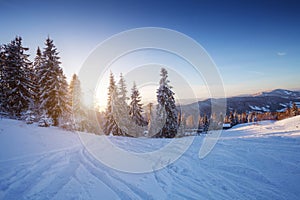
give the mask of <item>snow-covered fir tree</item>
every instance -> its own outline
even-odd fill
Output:
[[[293,102],[291,110],[291,116],[295,116],[298,115],[299,111],[298,113],[298,108],[295,102]]]
[[[229,116],[229,122],[231,125],[232,127],[235,123],[235,120],[234,115],[232,111],[230,111]]]
[[[112,102],[113,108],[113,112],[114,118],[118,126],[119,130],[120,131],[118,135],[136,136],[134,135],[136,134],[133,135],[131,128],[131,123],[129,113],[129,106],[126,102],[130,99],[127,97],[127,93],[126,82],[121,72],[120,77],[118,84],[117,95],[117,97],[115,94]]]
[[[177,111],[175,103],[174,95],[175,93],[171,90],[172,88],[173,87],[169,86],[168,73],[166,69],[162,67],[161,72],[161,78],[159,83],[159,87],[157,91],[157,100],[158,104],[157,109],[157,115],[158,119],[157,120],[163,124],[162,128],[159,131],[156,136],[161,137],[172,138],[176,136],[178,127]]]
[[[52,40],[48,37],[45,43],[46,47],[44,48],[43,55],[43,64],[41,68],[38,73],[40,90],[40,97],[39,95],[40,103],[40,109],[46,112],[47,115],[53,119],[53,125],[58,127],[59,123],[59,119],[64,116],[70,113],[70,109],[68,91],[68,86],[65,75],[64,76],[63,71],[60,66],[61,62],[56,48]]]
[[[73,74],[69,87],[69,91],[70,91],[71,98],[72,114],[82,114],[81,112],[82,108],[81,93],[81,89],[80,82],[77,75],[75,74]]]
[[[10,117],[20,117],[22,112],[25,112],[33,101],[34,92],[33,89],[33,84],[30,78],[32,72],[30,68],[31,63],[28,59],[29,55],[25,53],[29,49],[22,46],[22,37],[17,37],[8,44],[4,46],[1,55],[1,86],[2,90],[1,92],[2,110],[8,113]]]
[[[115,82],[113,73],[111,72],[110,71],[109,85],[108,90],[108,94],[107,105],[105,113],[105,121],[103,129],[104,134],[109,135],[111,134],[116,135],[120,135],[121,133],[119,128],[114,117],[113,110],[113,100],[114,102],[116,98],[117,100],[117,87]]]
[[[178,113],[178,129],[176,137],[183,137],[185,134],[186,123],[185,114],[184,115],[181,111],[179,112]]]
[[[136,84],[134,81],[133,86],[131,92],[131,100],[130,105],[129,114],[131,118],[137,125],[142,126],[146,126],[147,124],[147,123],[143,117],[142,114],[143,110],[142,108],[141,97],[139,92],[136,86]]]
[[[3,74],[4,70],[4,62],[5,58],[4,49],[3,45],[0,45],[0,114],[3,113],[4,113],[4,104],[3,104],[5,99],[4,96],[4,78],[3,80],[4,76]]]
[[[41,68],[42,70],[43,64],[43,58],[42,53],[39,47],[38,46],[37,50],[32,67],[33,72],[32,77],[33,83],[35,83],[34,92],[35,90],[34,103],[34,109],[37,114],[41,115],[39,107],[40,107],[40,101],[39,97],[41,96],[41,92],[40,88],[41,86],[37,83],[39,83],[39,79],[40,79],[38,75],[39,75]]]
[[[147,106],[147,110],[148,116],[147,115],[148,122],[147,120],[148,124],[148,137],[152,137],[152,136],[156,135],[157,131],[158,132],[156,124],[156,117],[155,115],[153,103],[149,103]]]
[[[204,134],[205,132],[206,134],[209,129],[209,120],[206,114],[205,113],[202,119],[203,129]]]
[[[75,74],[73,74],[72,79],[69,86],[69,90],[71,99],[71,107],[72,115],[74,123],[74,129],[80,131],[87,131],[90,129],[89,126],[89,122],[88,122],[86,109],[83,104],[82,101],[82,97],[81,84],[79,79],[77,75]]]

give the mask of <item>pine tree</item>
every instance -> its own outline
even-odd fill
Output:
[[[230,111],[229,118],[229,122],[231,125],[231,126],[235,125],[235,120],[234,115],[232,111]]]
[[[239,116],[236,110],[233,115],[234,115],[234,125],[237,125],[239,122]]]
[[[143,110],[142,107],[140,94],[136,86],[136,83],[134,82],[131,95],[131,100],[130,105],[129,114],[131,118],[136,124],[136,125],[141,126],[146,126],[147,124],[147,123],[143,117],[142,114]]]
[[[186,123],[185,114],[182,113],[180,109],[180,112],[178,112],[178,129],[176,137],[183,137],[185,135],[185,131]]]
[[[201,115],[199,114],[198,118],[197,129],[200,131],[198,132],[203,131],[203,119]]]
[[[30,65],[31,64],[28,59],[29,55],[25,53],[29,49],[22,46],[22,37],[16,37],[10,44],[4,45],[4,49],[1,56],[1,78],[2,96],[1,94],[2,102],[2,106],[3,110],[7,112],[11,117],[20,117],[22,112],[24,112],[28,109],[30,104],[32,103],[34,94],[33,87],[30,77],[31,72]]]
[[[222,113],[220,113],[219,118],[220,125],[223,126],[224,121],[224,117]]]
[[[298,115],[298,108],[295,102],[293,102],[291,110],[291,116],[295,116]]]
[[[104,134],[109,135],[109,134],[118,135],[120,134],[120,130],[119,130],[118,126],[114,117],[113,110],[113,102],[117,97],[117,89],[113,74],[110,71],[110,77],[108,90],[108,94],[107,107],[105,113],[105,121],[103,129]]]
[[[90,124],[88,121],[87,117],[88,117],[81,99],[82,98],[81,85],[80,81],[77,75],[75,74],[73,74],[72,79],[69,86],[70,100],[72,101],[70,102],[71,108],[71,112],[73,117],[74,125],[74,129],[80,131],[88,131],[90,126]]]
[[[216,130],[218,130],[220,128],[219,125],[219,118],[218,118],[216,113],[214,113],[216,112],[212,113],[210,120],[210,125],[211,129]]]
[[[195,124],[194,117],[193,115],[189,115],[186,119],[186,127],[191,129],[195,128]]]
[[[82,108],[81,101],[81,91],[80,82],[77,75],[75,74],[73,74],[69,87],[70,94],[71,96],[71,102],[73,116],[75,114],[80,114]]]
[[[161,72],[161,78],[159,83],[159,87],[157,91],[157,99],[158,103],[157,110],[157,115],[158,119],[163,125],[162,127],[156,136],[161,137],[172,138],[176,136],[178,127],[177,112],[174,96],[175,93],[171,90],[172,88],[173,87],[169,86],[168,73],[166,69],[162,67]]]
[[[0,116],[2,112],[3,114],[4,112],[4,99],[5,101],[4,92],[4,79],[3,81],[4,75],[4,64],[5,58],[4,49],[3,45],[0,45]]]
[[[40,99],[39,99],[41,95],[40,87],[42,87],[37,83],[39,83],[39,79],[40,79],[38,75],[40,74],[40,70],[42,70],[43,64],[43,58],[42,53],[39,47],[38,46],[37,50],[32,67],[33,73],[31,78],[35,84],[35,88],[34,89],[35,93],[34,100],[35,108],[35,112],[40,115],[41,115],[39,107],[40,107]]]
[[[129,106],[127,103],[128,99],[127,94],[127,90],[125,80],[121,72],[119,83],[118,81],[117,95],[113,95],[113,112],[114,118],[118,126],[119,130],[117,135],[137,136],[135,131],[134,128],[136,127],[132,127],[133,123],[132,124],[130,119],[129,112]]]
[[[149,103],[147,106],[148,112],[148,137],[151,137],[157,134],[158,130],[157,129],[156,122],[156,118],[155,113],[153,107],[153,103]]]
[[[206,114],[204,114],[204,117],[202,118],[203,122],[202,120],[203,128],[203,132],[206,133],[207,133],[207,132],[209,128],[209,122],[208,118]]]
[[[39,82],[40,90],[40,97],[39,95],[40,103],[40,109],[45,111],[53,120],[53,125],[58,127],[59,123],[59,119],[63,117],[63,116],[67,116],[70,112],[69,100],[68,91],[68,86],[65,75],[64,76],[63,71],[60,66],[61,62],[56,48],[52,40],[48,37],[45,43],[46,47],[44,48],[43,55],[43,65],[39,71],[38,76],[40,78]]]

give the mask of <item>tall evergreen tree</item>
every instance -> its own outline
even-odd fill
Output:
[[[169,86],[168,73],[166,69],[162,67],[161,72],[161,78],[159,83],[159,87],[157,91],[157,99],[158,103],[157,110],[157,115],[159,119],[162,123],[164,123],[162,127],[156,136],[161,137],[172,138],[176,136],[178,127],[177,111],[175,103],[174,95],[175,93],[171,90],[172,88],[173,87]]]
[[[203,130],[204,134],[205,132],[206,134],[209,128],[209,122],[208,118],[206,114],[205,113],[203,119],[202,117]]]
[[[68,92],[68,86],[66,78],[60,65],[61,64],[59,54],[52,40],[48,37],[45,43],[46,47],[44,48],[43,55],[43,65],[39,71],[38,75],[40,79],[38,83],[40,87],[40,109],[45,111],[53,120],[53,125],[56,126],[59,124],[59,119],[65,115],[70,112]]]
[[[39,99],[41,95],[40,87],[42,87],[37,83],[39,83],[39,79],[40,79],[38,75],[40,74],[40,70],[42,70],[43,66],[43,58],[42,53],[39,47],[38,46],[37,50],[32,67],[33,73],[31,78],[35,84],[35,89],[34,87],[35,95],[34,100],[36,113],[40,114],[39,111],[40,103],[40,99]]]
[[[110,72],[109,85],[108,90],[108,94],[107,107],[105,113],[105,121],[103,129],[104,133],[104,134],[108,135],[111,134],[116,135],[120,135],[120,131],[114,117],[113,110],[113,102],[117,97],[117,89],[116,84],[114,78],[114,76],[112,72]]]
[[[231,126],[235,125],[235,120],[234,115],[232,111],[230,111],[229,116],[229,122],[231,125]]]
[[[0,113],[4,112],[4,99],[5,101],[4,94],[4,79],[3,81],[4,75],[3,76],[4,71],[4,64],[5,58],[4,49],[3,45],[0,45]]]
[[[147,106],[148,114],[147,119],[148,119],[147,123],[148,121],[148,137],[151,137],[156,135],[158,131],[158,129],[156,121],[156,113],[154,111],[153,106],[154,108],[153,103],[149,103]]]
[[[134,82],[131,92],[131,98],[129,114],[131,118],[136,124],[140,126],[144,126],[148,124],[147,123],[143,117],[142,114],[143,110],[142,107],[140,94],[136,86],[136,83]]]
[[[73,74],[69,87],[71,98],[72,114],[81,114],[82,107],[81,94],[81,89],[80,82],[77,75],[75,74]]]
[[[136,134],[131,132],[135,130],[131,130],[130,125],[131,127],[131,123],[129,115],[129,107],[127,103],[128,99],[127,94],[126,82],[121,72],[120,77],[118,84],[117,95],[118,96],[113,96],[116,98],[113,98],[113,109],[114,119],[115,119],[119,129],[119,131],[118,135],[119,135],[136,136],[134,135]]]
[[[75,130],[82,131],[89,131],[90,127],[90,123],[89,123],[87,118],[88,118],[86,110],[83,105],[82,100],[81,84],[79,79],[77,75],[75,74],[73,74],[72,79],[70,83],[69,88],[71,103],[70,102],[72,114],[75,128]]]
[[[1,72],[2,102],[2,108],[12,117],[19,117],[23,111],[26,111],[33,100],[34,91],[32,90],[33,86],[30,77],[31,72],[30,69],[30,62],[28,59],[29,55],[25,53],[29,49],[22,46],[22,37],[16,37],[10,44],[4,45],[4,49],[1,56]]]

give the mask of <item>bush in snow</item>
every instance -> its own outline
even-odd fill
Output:
[[[38,126],[43,127],[48,127],[52,125],[53,125],[53,121],[52,118],[51,118],[46,115],[44,113],[38,123]]]
[[[27,124],[32,124],[36,119],[34,112],[30,110],[28,110],[24,113],[22,113],[22,117],[21,119],[26,121]]]

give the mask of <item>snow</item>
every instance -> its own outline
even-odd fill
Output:
[[[270,112],[270,109],[265,107],[262,107],[262,110],[265,112]]]
[[[293,94],[291,93],[293,92],[284,90],[284,93],[287,95]]]
[[[280,112],[285,112],[286,111],[288,106],[291,108],[293,104],[293,102],[290,102],[289,105],[284,104],[280,103],[279,105],[283,107],[285,108],[283,108],[275,111]],[[299,109],[300,106],[300,102],[294,102]]]
[[[261,107],[261,108],[257,106],[253,106],[249,105],[249,107],[253,110],[266,112],[270,112],[269,106],[270,107],[268,104],[266,107]]]
[[[257,106],[253,106],[249,105],[249,107],[253,110],[263,110],[261,108]]]
[[[223,128],[231,128],[231,124],[229,123],[224,123],[223,126]]]
[[[46,128],[40,127],[36,124],[27,125],[25,122],[5,119],[0,119],[0,199],[297,199],[300,195],[299,187],[300,181],[300,116],[280,121],[268,121],[238,125],[229,130],[223,131],[214,149],[204,159],[199,159],[199,147],[203,144],[205,136],[189,137],[194,139],[192,145],[179,159],[160,170],[149,173],[126,173],[112,169],[94,158],[89,152],[80,139],[82,135],[95,143],[101,138],[106,137],[115,145],[122,149],[137,152],[151,152],[167,145],[173,140],[185,140],[185,138],[173,139],[162,139],[132,138],[109,136],[98,136],[90,134],[67,132],[55,127]],[[94,144],[99,147],[101,153],[101,144]],[[126,163],[130,166],[134,163]]]
[[[281,105],[283,107],[287,107],[287,105],[282,103],[278,104]]]

